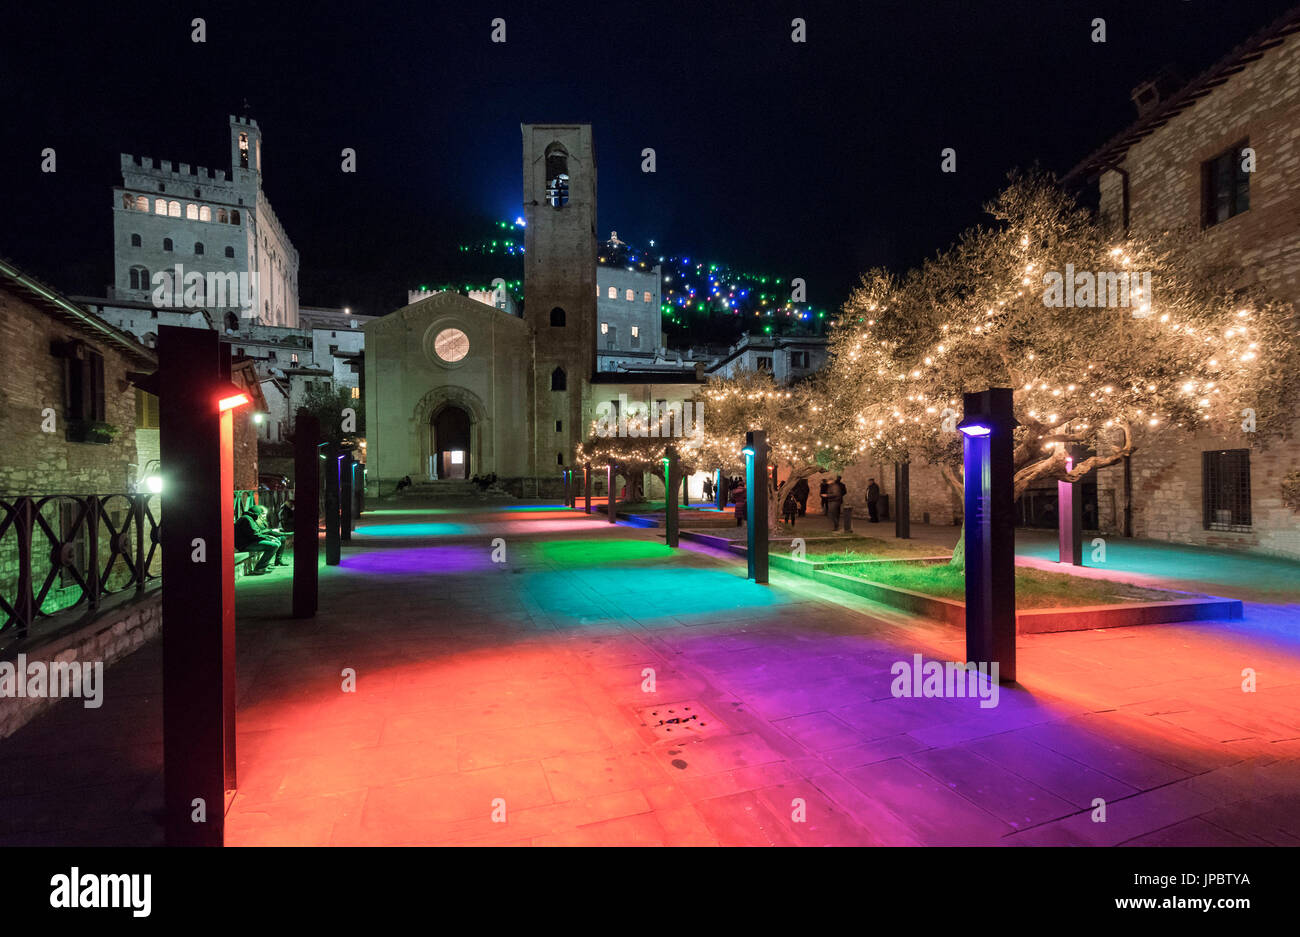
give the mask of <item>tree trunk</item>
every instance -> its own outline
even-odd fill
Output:
[[[957,542],[953,550],[953,554],[949,564],[951,566],[958,569],[964,569],[965,565],[965,519],[963,516],[963,521]]]

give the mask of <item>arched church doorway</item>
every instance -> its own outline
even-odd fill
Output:
[[[472,422],[468,412],[455,404],[446,404],[433,414],[430,421],[432,438],[431,454],[433,458],[435,474],[438,479],[466,479],[470,477],[471,428]]]

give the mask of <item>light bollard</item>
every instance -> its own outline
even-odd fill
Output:
[[[767,584],[769,569],[768,490],[767,460],[769,448],[767,444],[765,430],[747,431],[744,450],[746,474],[746,501],[748,578],[760,584]]]
[[[1013,390],[1005,388],[992,388],[983,392],[964,394],[964,420],[958,425],[964,437],[966,650],[968,662],[998,664],[1000,681],[1010,683],[1016,680],[1016,641],[1013,488],[1014,466],[1013,460],[1014,440]]]

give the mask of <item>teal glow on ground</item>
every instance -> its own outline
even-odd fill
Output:
[[[1105,563],[1093,561],[1091,541],[1084,539],[1084,566],[1164,578],[1175,581],[1234,586],[1264,596],[1286,597],[1293,601],[1300,590],[1300,563],[1256,554],[1208,549],[1151,541],[1131,541],[1107,537],[1105,541]],[[1022,541],[1017,543],[1017,554],[1055,562],[1060,557],[1055,541],[1026,543]]]
[[[476,529],[471,525],[451,523],[405,523],[399,524],[362,525],[355,528],[355,533],[366,536],[412,538],[454,536],[472,534]],[[432,513],[426,511],[417,513]],[[417,512],[407,512],[412,515]]]

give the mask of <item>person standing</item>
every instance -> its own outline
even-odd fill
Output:
[[[829,484],[824,478],[821,480],[819,490],[823,516],[828,513],[828,496]]]
[[[837,475],[834,481],[828,485],[826,499],[828,514],[832,523],[833,532],[838,532],[844,498],[847,493],[847,487],[842,483],[841,476]]]
[[[870,523],[876,523],[879,521],[878,512],[878,507],[880,495],[880,489],[874,478],[870,478],[866,494],[866,498]]]
[[[810,487],[806,478],[801,478],[794,486],[792,493],[798,504],[798,516],[806,516],[806,507],[810,492]]]
[[[783,519],[793,530],[798,512],[799,504],[793,492],[790,492],[785,498],[782,507]]]
[[[736,526],[741,526],[745,524],[747,512],[747,492],[743,482],[737,479],[736,485],[732,490],[731,494],[734,504],[734,510],[736,522]]]

